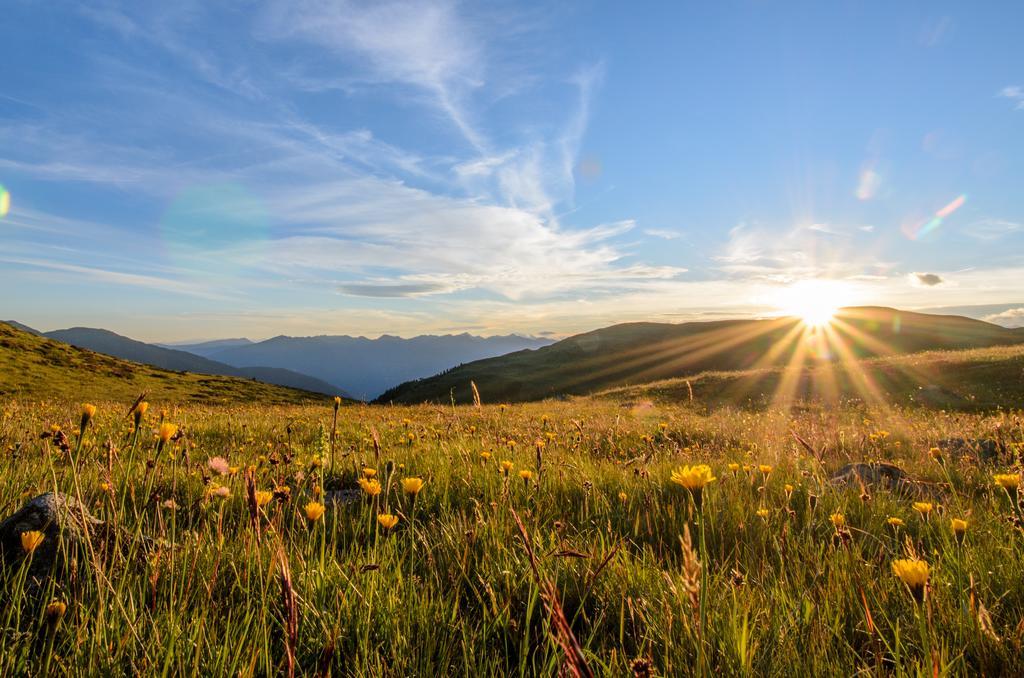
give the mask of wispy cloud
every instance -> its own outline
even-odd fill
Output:
[[[1017,110],[1024,110],[1024,87],[1017,85],[1008,85],[1000,90],[997,95],[998,97],[1009,99]]]

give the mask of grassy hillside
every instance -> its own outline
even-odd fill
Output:
[[[434,377],[405,383],[383,394],[378,401],[399,403],[472,401],[470,382],[475,382],[485,402],[524,401],[564,395],[585,394],[614,387],[692,375],[708,371],[729,371],[787,365],[795,355],[810,364],[822,357],[818,340],[827,334],[810,335],[796,318],[670,324],[636,323],[618,325],[571,337],[548,347],[465,364]],[[1023,332],[963,317],[920,314],[873,307],[843,309],[829,330],[831,357],[862,358],[936,350],[965,349],[1024,343]]]
[[[858,400],[872,405],[882,401],[894,405],[920,405],[937,408],[963,410],[985,410],[1024,404],[1024,345],[957,351],[936,351],[863,360],[850,364],[843,363],[808,366],[788,372],[782,367],[730,372],[707,372],[688,378],[676,378],[639,385],[613,388],[595,394],[596,398],[622,401],[689,402],[702,406],[738,405],[755,409],[766,409],[781,398],[831,400],[837,393],[842,400]]]
[[[253,402],[268,404],[294,404],[325,401],[325,396],[236,377],[216,376],[170,371],[115,358],[22,331],[4,323],[0,323],[0,396],[15,396],[22,399],[120,400],[129,402],[142,392],[148,392],[152,401],[198,402],[214,404]]]

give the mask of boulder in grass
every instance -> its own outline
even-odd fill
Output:
[[[48,575],[55,565],[60,566],[66,553],[82,544],[88,536],[105,527],[104,523],[94,517],[74,497],[56,492],[48,492],[32,498],[20,509],[0,523],[0,554],[5,565],[9,566],[20,563],[28,556],[23,549],[21,535],[25,532],[39,532],[43,534],[43,540],[32,553],[28,574],[33,577]]]
[[[956,437],[939,440],[936,446],[948,454],[972,457],[984,463],[998,463],[1006,456],[1007,452],[1006,446],[1000,441],[988,438],[970,439]]]
[[[833,484],[860,487],[867,490],[878,490],[882,489],[897,493],[920,494],[920,484],[895,465],[881,462],[871,463],[861,463],[846,464],[834,473],[830,479]]]

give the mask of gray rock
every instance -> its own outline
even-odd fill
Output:
[[[357,502],[363,497],[363,490],[356,488],[344,488],[346,489],[329,490],[324,493],[324,502],[325,506],[338,505],[344,505]]]
[[[871,490],[884,489],[894,492],[918,493],[918,483],[912,479],[900,468],[892,464],[877,462],[879,463],[854,463],[846,464],[833,474],[830,479],[833,484],[860,487]]]
[[[999,441],[992,439],[967,439],[956,437],[958,438],[949,438],[938,441],[937,446],[945,452],[971,456],[983,462],[998,462],[1007,452],[1005,445]]]
[[[21,562],[26,556],[21,543],[22,532],[37,531],[44,533],[44,539],[32,555],[28,575],[36,577],[48,574],[54,566],[62,564],[64,555],[71,549],[83,544],[86,537],[105,525],[91,515],[75,498],[59,493],[48,492],[31,499],[19,510],[0,523],[0,554],[7,565]]]

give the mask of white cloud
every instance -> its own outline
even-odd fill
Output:
[[[1002,325],[1008,327],[1024,327],[1024,307],[1019,307],[1005,310],[1005,311],[987,316],[983,319],[989,322]]]
[[[679,231],[668,229],[644,229],[643,233],[648,236],[668,240],[673,240],[682,237],[683,233]]]

